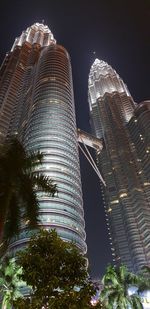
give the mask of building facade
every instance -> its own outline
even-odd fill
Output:
[[[96,59],[93,64],[90,71],[88,84],[89,90],[89,103],[92,129],[96,136],[102,139],[104,146],[102,152],[97,157],[97,163],[106,183],[106,187],[102,186],[102,191],[106,215],[106,219],[111,247],[113,260],[115,264],[123,263],[128,266],[129,270],[136,272],[144,265],[150,265],[150,229],[150,214],[149,210],[150,206],[150,190],[148,178],[150,179],[150,173],[148,170],[150,167],[150,162],[147,158],[149,155],[149,146],[145,144],[143,151],[145,155],[145,171],[146,175],[144,179],[144,166],[141,165],[142,158],[139,156],[137,136],[133,136],[132,125],[133,120],[139,109],[133,100],[126,86],[122,80],[112,67],[103,61]],[[140,127],[142,121],[147,129],[150,124],[150,118],[149,114],[142,116],[138,116],[139,126],[145,136],[150,134]],[[149,143],[149,138],[147,136],[146,143]],[[136,135],[142,134],[136,131]],[[132,141],[134,137],[136,141]]]
[[[0,70],[0,132],[1,140],[5,139],[9,134],[17,134],[27,149],[35,151],[39,150],[44,153],[44,161],[39,171],[53,179],[58,188],[58,196],[53,197],[49,197],[45,194],[39,192],[40,212],[41,225],[46,229],[55,228],[60,236],[67,241],[74,241],[82,252],[86,252],[83,205],[81,183],[79,160],[77,135],[72,78],[71,64],[69,55],[63,46],[57,45],[52,33],[46,25],[36,23],[23,32],[20,37],[16,39],[11,50],[6,56]],[[14,239],[10,247],[11,251],[17,251],[22,245],[26,243],[30,235],[26,230],[24,225],[18,238]]]

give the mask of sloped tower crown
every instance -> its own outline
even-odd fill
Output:
[[[47,46],[51,44],[55,44],[56,42],[52,33],[48,26],[41,23],[36,23],[34,24],[26,29],[26,30],[22,32],[21,36],[15,39],[15,41],[11,50],[12,51],[14,50],[15,46],[22,46],[23,44],[23,43],[27,42],[31,44],[37,44],[41,45],[41,47]]]
[[[105,76],[109,74],[114,74],[114,73],[118,75],[114,69],[106,62],[102,60],[100,60],[97,58],[96,58],[91,67],[91,72],[94,71],[98,72],[97,73],[97,75],[101,75]]]
[[[90,108],[91,110],[91,104],[92,104],[100,97],[103,97],[105,93],[113,94],[115,92],[122,93],[126,93],[128,97],[130,94],[126,86],[123,81],[116,72],[108,63],[103,61],[96,58],[92,66],[91,66],[88,83],[89,87],[89,91],[90,103],[91,101]]]

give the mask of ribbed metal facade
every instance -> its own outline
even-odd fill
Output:
[[[106,183],[106,188],[102,188],[106,218],[112,253],[114,263],[123,263],[127,265],[130,270],[137,272],[142,266],[150,264],[150,243],[146,234],[150,228],[146,217],[149,210],[149,202],[145,190],[143,190],[143,180],[141,174],[141,168],[136,147],[131,138],[128,125],[132,119],[136,106],[126,86],[116,72],[108,64],[103,61],[96,59],[90,70],[89,81],[89,100],[90,112],[93,130],[97,137],[104,139],[104,147],[100,155],[97,156],[98,164]]]
[[[40,171],[54,180],[58,188],[58,196],[51,198],[39,192],[38,194],[40,205],[40,213],[41,225],[47,229],[55,228],[60,236],[67,241],[74,241],[82,252],[86,252],[83,205],[81,183],[76,125],[73,90],[72,77],[70,58],[66,50],[61,46],[57,45],[50,30],[46,26],[39,24],[35,24],[24,32],[15,42],[10,54],[12,59],[17,50],[21,56],[19,61],[16,56],[16,64],[21,67],[22,73],[15,86],[19,90],[16,94],[17,103],[14,104],[6,134],[10,132],[18,133],[26,148],[30,150],[39,150],[44,153],[44,161],[39,171]],[[13,242],[11,246],[11,250],[15,250],[21,247],[27,240],[29,234],[23,229],[18,239]],[[6,64],[6,78],[8,68]],[[13,72],[12,79],[15,79]],[[6,100],[6,93],[3,99]]]

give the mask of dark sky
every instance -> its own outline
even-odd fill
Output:
[[[70,54],[72,62],[75,99],[77,120],[78,127],[90,133],[88,105],[87,96],[87,86],[89,70],[95,56],[92,52],[96,52],[96,57],[109,63],[119,74],[127,85],[135,101],[138,102],[150,98],[150,0],[122,0],[118,1],[112,0],[75,0],[35,0],[1,0],[0,7],[0,56],[1,62],[4,57],[6,51],[10,50],[16,36],[20,35],[22,31],[35,22],[40,22],[44,19],[46,23],[52,31],[57,42],[65,47]],[[106,265],[111,262],[111,258],[103,208],[101,200],[99,180],[92,170],[89,164],[85,159],[81,158],[81,165],[84,199],[85,217],[86,225],[88,252],[92,276],[96,278],[100,277],[104,272]]]

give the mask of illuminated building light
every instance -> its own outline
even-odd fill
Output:
[[[110,204],[118,204],[119,202],[119,200],[117,199],[112,201],[111,200]]]
[[[139,192],[143,192],[143,190],[139,188],[135,187],[134,190],[135,191]]]
[[[112,210],[112,208],[109,207],[107,211],[109,214]]]
[[[120,198],[125,197],[127,197],[127,193],[123,193],[119,195]]]
[[[146,186],[150,185],[150,182],[144,182],[144,186]]]
[[[31,220],[26,220],[25,225],[28,225],[30,221]]]

